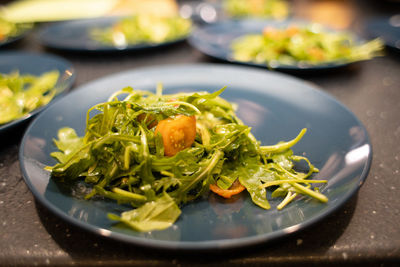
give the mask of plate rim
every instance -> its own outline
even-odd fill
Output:
[[[240,248],[269,242],[286,236],[290,236],[303,230],[329,216],[345,204],[350,198],[354,196],[365,182],[368,176],[372,161],[373,154],[371,141],[366,128],[356,115],[341,102],[331,95],[324,91],[320,90],[320,87],[298,78],[281,73],[273,72],[266,72],[272,75],[277,75],[283,78],[288,78],[296,82],[300,82],[307,85],[307,87],[332,101],[348,112],[362,129],[365,134],[365,142],[369,145],[370,149],[367,160],[363,166],[357,185],[350,190],[332,206],[328,207],[326,211],[318,213],[317,215],[300,223],[272,232],[243,238],[231,239],[223,239],[211,241],[168,241],[128,235],[99,227],[79,220],[73,217],[69,217],[65,212],[48,202],[42,194],[35,189],[25,170],[24,151],[26,140],[31,129],[44,113],[39,114],[30,124],[23,137],[19,150],[19,157],[21,173],[24,181],[28,186],[35,198],[39,200],[41,204],[61,218],[66,222],[89,231],[94,234],[133,245],[166,250],[171,250],[178,249],[182,251],[215,251]],[[77,94],[88,87],[101,82],[114,76],[122,75],[133,72],[137,73],[154,70],[167,69],[172,67],[211,68],[232,69],[241,70],[246,69],[252,72],[266,73],[263,71],[249,67],[245,67],[207,63],[202,63],[184,64],[172,64],[135,69],[131,69],[107,75],[101,78],[90,81],[80,86],[68,95]],[[231,242],[235,240],[239,242]]]
[[[385,38],[384,37],[390,30],[387,29],[394,29],[398,28],[398,29],[400,33],[400,27],[396,27],[392,25],[389,21],[392,16],[385,16],[381,15],[383,16],[375,16],[366,21],[364,27],[364,34],[371,38],[380,38],[384,43],[386,47],[395,51],[400,51],[400,44],[396,46],[396,42],[392,42],[392,40]],[[382,36],[381,36],[376,32],[378,32],[376,26],[380,27],[380,26],[384,27],[383,34],[383,38]]]

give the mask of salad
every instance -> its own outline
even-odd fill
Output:
[[[225,0],[223,3],[224,10],[232,17],[247,17],[251,16],[256,17],[270,18],[279,19],[283,19],[287,17],[288,13],[288,4],[283,0]]]
[[[156,44],[180,39],[185,37],[190,33],[191,27],[191,21],[178,16],[174,17],[164,17],[145,14],[123,18],[114,23],[111,27],[105,28],[95,28],[90,31],[90,36],[95,40],[102,43],[122,47],[129,45],[134,45],[144,43],[149,43]]]
[[[0,124],[7,123],[25,116],[34,110],[49,103],[56,94],[56,90],[55,86],[58,80],[59,72],[56,70],[44,73],[40,76],[36,76],[28,74],[21,75],[18,71],[13,72],[9,74],[0,74]]]
[[[278,65],[296,65],[300,64],[307,65],[314,65],[332,63],[347,63],[371,59],[376,56],[380,55],[383,49],[383,44],[381,40],[377,39],[364,43],[359,43],[350,34],[343,32],[334,32],[325,30],[320,24],[313,24],[308,26],[296,26],[294,25],[284,28],[265,27],[261,33],[244,35],[234,40],[231,45],[232,52],[234,60],[245,62],[252,62],[260,64],[265,64],[271,67]]]
[[[52,179],[72,185],[84,181],[86,193],[83,198],[87,200],[100,201],[104,198],[112,199],[123,205],[129,205],[132,209],[119,214],[109,214],[109,219],[124,223],[136,231],[162,230],[171,226],[179,217],[181,213],[180,207],[186,203],[205,196],[210,192],[224,198],[229,198],[244,191],[248,193],[255,204],[264,209],[270,209],[271,206],[267,198],[267,190],[272,192],[271,198],[283,198],[276,209],[282,209],[301,194],[325,203],[329,199],[311,184],[322,184],[328,181],[310,179],[312,174],[319,171],[305,156],[294,155],[291,149],[305,134],[306,129],[302,129],[298,135],[292,140],[268,146],[261,145],[251,133],[251,128],[243,123],[235,114],[235,105],[220,97],[225,87],[213,93],[203,92],[183,93],[164,95],[160,84],[155,93],[137,90],[127,87],[114,93],[106,102],[97,104],[88,110],[86,117],[86,128],[84,136],[78,136],[74,129],[67,127],[59,129],[58,137],[54,142],[59,150],[50,154],[59,162],[53,166],[47,166],[46,170],[50,171]],[[304,163],[303,171],[294,170],[299,162]]]
[[[1,18],[0,19],[0,42],[3,42],[10,38],[15,37],[19,35],[25,31],[31,28],[32,28],[32,24],[28,23],[21,23],[15,24],[17,23],[10,22]]]

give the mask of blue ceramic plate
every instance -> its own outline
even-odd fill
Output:
[[[396,15],[391,17],[384,17],[374,18],[366,22],[366,30],[368,37],[373,38],[380,37],[385,43],[389,47],[393,49],[400,50],[400,15]]]
[[[19,34],[15,36],[6,38],[5,40],[0,41],[0,48],[4,46],[7,46],[18,41],[27,35],[32,29],[33,28],[30,28],[19,32]]]
[[[22,118],[15,120],[5,124],[0,124],[0,133],[5,132],[12,128],[25,122],[30,118],[44,109],[51,103],[65,94],[72,85],[75,79],[75,72],[70,62],[66,61],[66,60],[56,56],[48,54],[38,54],[34,53],[7,51],[9,52],[0,52],[0,73],[9,73],[18,70],[22,74],[40,75],[51,70],[57,70],[61,73],[59,79],[56,85],[57,89],[57,94],[49,104],[36,109]]]
[[[55,23],[45,27],[39,31],[39,38],[42,44],[50,48],[62,50],[93,52],[104,52],[142,50],[142,49],[157,48],[183,41],[186,37],[167,42],[157,43],[147,43],[123,46],[119,47],[102,43],[92,39],[89,33],[92,28],[106,28],[111,26],[122,17],[104,17],[102,18],[77,20]]]
[[[24,34],[18,35],[19,36],[10,37],[2,41],[0,41],[0,48],[4,46],[6,46],[18,41],[18,40],[22,39],[25,35],[25,32]]]
[[[364,127],[352,113],[337,100],[306,82],[285,75],[249,68],[208,64],[174,65],[126,71],[91,82],[74,91],[47,109],[35,119],[27,130],[22,142],[19,155],[22,173],[26,183],[37,199],[53,212],[65,220],[91,232],[114,239],[148,247],[170,249],[195,250],[214,250],[241,247],[268,241],[288,235],[319,221],[335,210],[350,198],[356,192],[366,179],[372,157],[371,146],[368,135]],[[308,132],[294,148],[296,154],[306,155],[321,171],[316,177],[330,180],[321,190],[329,199],[329,203],[324,204],[308,198],[299,198],[281,211],[275,210],[281,199],[269,201],[273,207],[269,210],[264,210],[253,204],[247,193],[243,192],[237,200],[232,202],[224,200],[212,194],[182,207],[182,216],[167,230],[141,233],[128,229],[119,228],[106,217],[109,212],[117,213],[131,208],[117,205],[114,201],[98,200],[84,201],[73,196],[71,189],[60,183],[56,183],[43,168],[47,165],[53,165],[57,162],[48,155],[56,149],[52,141],[60,127],[69,126],[75,128],[80,136],[84,134],[86,111],[93,105],[106,100],[112,93],[128,85],[138,89],[153,91],[159,81],[164,84],[166,93],[201,90],[215,91],[224,86],[229,86],[221,96],[238,104],[238,116],[248,125],[252,127],[254,135],[265,144],[274,144],[281,140],[289,140],[296,136],[302,127],[308,128]]]
[[[295,20],[276,21],[274,20],[248,19],[244,19],[240,20],[227,20],[208,25],[195,29],[188,40],[191,45],[203,53],[209,56],[225,61],[242,64],[267,68],[267,64],[239,61],[234,59],[232,54],[231,45],[234,40],[244,35],[251,34],[259,34],[267,26],[275,28],[282,28],[293,24],[300,25],[310,25],[310,23],[305,21]],[[302,70],[325,70],[348,66],[351,63],[338,61],[314,65],[307,64],[300,62],[294,65],[286,65],[276,62],[270,62],[270,68],[281,70],[295,71]],[[355,39],[361,42],[359,38]],[[332,31],[330,28],[326,30]]]

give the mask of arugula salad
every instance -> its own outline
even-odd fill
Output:
[[[187,19],[178,16],[168,17],[164,17],[146,14],[141,14],[123,18],[114,23],[111,27],[103,28],[93,28],[89,33],[91,38],[101,43],[113,45],[119,47],[123,47],[129,45],[133,45],[145,43],[149,43],[156,44],[180,39],[185,37],[190,33],[191,27],[191,21]]]
[[[330,63],[348,63],[370,59],[381,54],[383,47],[381,40],[377,39],[364,43],[360,43],[350,34],[343,32],[334,32],[326,30],[319,24],[314,24],[306,26],[296,26],[294,25],[283,28],[265,27],[261,33],[244,35],[234,40],[231,45],[233,59],[244,62],[252,62],[260,64],[265,64],[271,67],[279,65],[296,65],[301,64],[310,65],[314,65]]]
[[[224,0],[223,5],[224,9],[230,16],[235,17],[250,17],[248,16],[258,17],[278,19],[283,19],[288,16],[289,10],[287,2],[283,0]]]
[[[15,37],[19,35],[25,31],[31,28],[32,28],[32,24],[28,23],[14,23],[0,18],[0,42],[6,41],[9,38]]]
[[[291,140],[271,145],[262,145],[251,132],[251,128],[243,123],[235,113],[236,106],[219,96],[226,88],[211,93],[205,92],[185,92],[174,94],[163,94],[162,85],[158,85],[155,93],[137,90],[127,87],[112,94],[106,102],[97,104],[87,110],[85,136],[78,136],[74,129],[67,127],[59,129],[58,136],[54,141],[59,151],[50,153],[59,163],[45,168],[57,182],[73,184],[84,181],[87,189],[84,199],[94,201],[114,200],[132,209],[119,214],[108,214],[109,219],[121,222],[137,231],[163,230],[169,227],[180,217],[182,205],[214,193],[224,198],[229,198],[244,191],[248,193],[255,204],[264,209],[271,209],[266,192],[273,198],[281,198],[281,202],[276,208],[281,209],[300,196],[310,197],[322,202],[327,202],[328,198],[312,185],[326,183],[326,180],[313,180],[311,176],[319,171],[306,157],[293,154],[291,147],[301,140],[307,129],[301,129],[298,135]],[[299,162],[304,165],[301,172],[295,166]]]
[[[28,114],[32,111],[50,102],[56,94],[56,90],[55,86],[58,80],[59,72],[55,70],[41,74],[43,75],[38,76],[26,74],[22,75],[17,71],[7,74],[0,74],[0,125],[20,118]]]

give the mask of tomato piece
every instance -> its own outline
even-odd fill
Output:
[[[215,193],[225,198],[229,198],[234,195],[241,193],[246,188],[238,181],[240,180],[235,180],[235,181],[229,189],[222,189],[215,184],[210,184],[210,190]]]
[[[293,25],[289,27],[288,27],[286,31],[286,32],[289,38],[290,37],[291,37],[299,33],[300,31],[300,30],[297,26]]]
[[[196,133],[196,120],[195,116],[178,115],[174,118],[170,118],[159,121],[154,134],[160,133],[162,136],[164,147],[164,154],[167,156],[172,156],[184,149],[190,147],[193,143],[195,139]]]
[[[308,51],[307,51],[313,60],[317,60],[320,61],[324,60],[324,53],[322,49],[317,47],[313,47],[313,48],[308,49]]]

